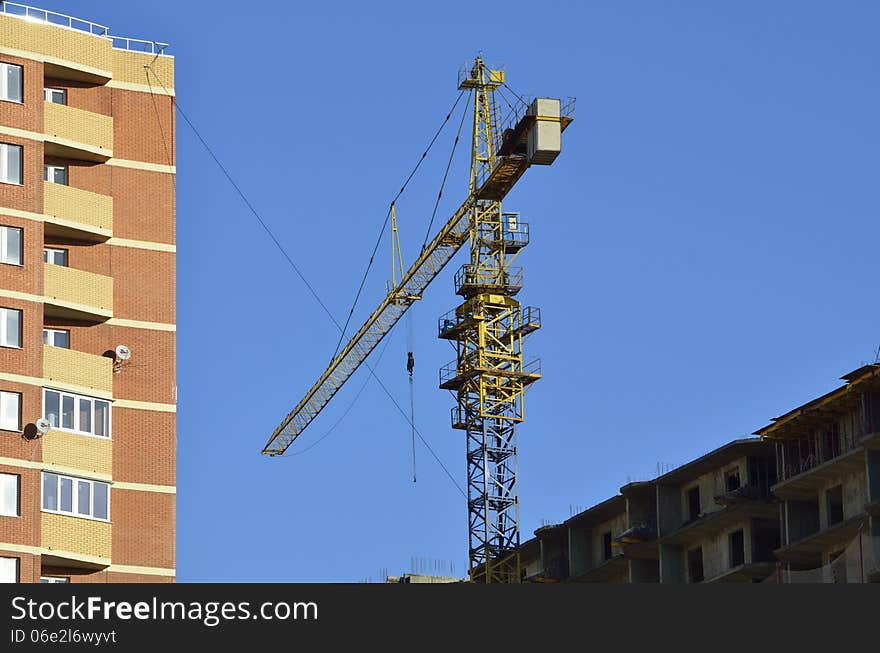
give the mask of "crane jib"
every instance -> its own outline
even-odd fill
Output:
[[[415,297],[420,297],[426,288],[466,241],[475,198],[469,197],[458,209],[404,275],[399,285],[390,292],[379,306],[348,342],[305,396],[277,427],[263,449],[262,454],[281,455],[314,419],[369,355],[407,310]]]

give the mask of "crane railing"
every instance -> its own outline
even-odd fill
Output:
[[[413,302],[415,297],[420,297],[425,289],[467,240],[474,209],[474,197],[469,197],[458,209],[404,275],[400,283],[391,291],[350,340],[304,397],[277,427],[261,452],[270,455],[281,455],[314,419],[387,334]],[[483,210],[493,210],[491,203]]]

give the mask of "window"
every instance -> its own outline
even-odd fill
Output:
[[[0,430],[17,431],[21,431],[20,420],[20,414],[21,394],[13,392],[0,391]]]
[[[109,484],[104,482],[61,475],[47,472],[42,473],[42,511],[51,512],[105,521],[109,519]]]
[[[22,265],[22,251],[23,229],[9,226],[0,226],[0,263],[16,265]]]
[[[22,185],[22,146],[4,143],[0,143],[0,182],[5,183]]]
[[[698,518],[701,508],[699,485],[687,490],[686,495],[688,510],[688,521],[692,521]]]
[[[733,568],[744,564],[745,559],[744,540],[744,534],[743,530],[738,530],[729,534],[728,538],[730,567]]]
[[[70,579],[66,577],[54,577],[40,576],[40,583],[49,584],[69,583]]]
[[[703,571],[703,554],[701,546],[687,551],[687,557],[688,579],[690,583],[695,583],[702,582],[704,578]]]
[[[11,517],[15,517],[19,516],[19,476],[14,474],[0,473],[0,516]]]
[[[602,538],[603,548],[603,560],[609,560],[612,556],[612,534],[610,531],[603,534]]]
[[[44,88],[44,100],[52,103],[66,105],[67,103],[67,93],[66,89],[58,88],[48,88]]]
[[[45,345],[63,348],[70,348],[70,333],[68,330],[64,330],[48,328],[43,328],[43,344]]]
[[[23,101],[23,74],[22,67],[18,65],[6,63],[0,63],[0,100],[3,100],[20,103]]]
[[[0,583],[19,583],[19,559],[14,557],[0,557]]]
[[[739,470],[734,470],[727,473],[726,480],[726,488],[727,492],[732,492],[736,490],[741,486]]]
[[[50,264],[68,267],[68,250],[55,248],[44,248],[44,262]]]
[[[22,311],[17,309],[7,308],[0,307],[0,346],[21,348],[22,330]]]
[[[838,485],[826,491],[827,519],[827,526],[831,526],[838,523],[842,522],[844,518],[843,501],[843,493],[842,486]]]
[[[43,404],[43,417],[48,420],[52,428],[56,428],[103,437],[110,437],[111,430],[110,417],[110,403],[105,400],[48,389],[44,389]]]
[[[64,185],[68,185],[68,167],[63,165],[44,164],[44,180],[48,182]]]

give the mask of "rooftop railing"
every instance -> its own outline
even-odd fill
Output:
[[[169,44],[159,42],[112,36],[107,26],[71,16],[13,2],[0,1],[0,13],[32,22],[42,23],[86,33],[102,38],[110,40],[113,48],[150,54],[162,55]]]

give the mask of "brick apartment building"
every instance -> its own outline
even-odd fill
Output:
[[[7,2],[0,4],[0,582],[173,582],[175,577],[175,409],[175,200],[173,60],[155,43],[111,36],[105,26]]]
[[[648,481],[631,482],[619,489],[620,493],[558,524],[543,526],[519,548],[525,582],[650,582],[673,583],[731,582],[880,582],[880,364],[865,365],[843,376],[845,385],[786,413],[755,433],[761,437],[735,440],[699,458]]]

